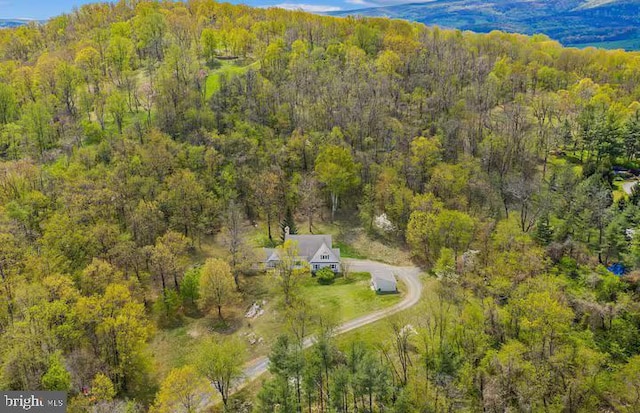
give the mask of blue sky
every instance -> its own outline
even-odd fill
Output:
[[[0,18],[19,18],[46,19],[66,12],[70,12],[74,7],[88,3],[94,2],[97,0],[0,0]],[[410,0],[247,0],[243,1],[237,0],[231,0],[232,3],[242,3],[254,6],[277,6],[292,9],[301,9],[313,12],[320,12],[355,9],[359,8],[380,6],[410,2]]]
[[[92,2],[92,0],[0,0],[0,18],[17,18],[46,19],[62,13],[71,11],[73,7]]]

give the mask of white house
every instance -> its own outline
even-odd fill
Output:
[[[377,293],[393,293],[397,292],[397,281],[395,277],[392,273],[384,272],[378,272],[372,273],[371,284],[370,282],[371,289]]]
[[[336,248],[332,248],[332,235],[297,235],[289,234],[285,227],[285,241],[292,241],[296,247],[298,252],[298,260],[301,265],[309,265],[310,270],[314,272],[322,268],[327,267],[336,272],[340,272],[340,250]],[[277,249],[264,248],[265,267],[270,268],[274,268],[280,259]]]

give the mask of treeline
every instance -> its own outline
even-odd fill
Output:
[[[0,387],[10,389],[59,389],[92,392],[94,399],[76,398],[78,404],[130,399],[144,407],[152,403],[157,388],[146,344],[156,328],[171,324],[195,302],[192,277],[185,277],[192,254],[206,236],[226,232],[231,274],[236,282],[250,259],[238,229],[244,219],[267,222],[269,243],[277,241],[272,231],[290,210],[311,231],[320,214],[359,223],[374,237],[407,244],[417,261],[433,271],[451,291],[411,323],[402,354],[355,347],[362,360],[352,361],[333,347],[308,362],[310,385],[301,391],[302,371],[280,366],[258,400],[263,412],[278,408],[350,411],[535,410],[591,411],[596,408],[634,411],[640,341],[636,278],[633,272],[622,281],[597,266],[620,262],[633,271],[640,265],[638,195],[613,197],[613,164],[636,168],[640,146],[640,66],[637,53],[567,49],[543,36],[460,33],[389,19],[343,19],[195,0],[186,2],[124,1],[86,6],[42,24],[0,31],[0,238]],[[230,63],[243,70],[227,76],[217,68]],[[362,384],[362,374],[374,380],[379,371],[380,384]],[[288,354],[291,346],[282,340],[274,350]],[[172,378],[190,382],[192,370]],[[335,388],[335,376],[349,384]],[[397,362],[407,364],[399,379]]]

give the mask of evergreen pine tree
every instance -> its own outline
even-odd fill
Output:
[[[289,227],[289,234],[297,234],[297,229],[291,208],[287,207],[285,215],[283,220],[280,225],[281,227],[281,238],[284,243],[285,238],[286,228]]]
[[[553,237],[553,229],[550,224],[548,215],[540,218],[536,224],[535,235],[534,235],[536,239],[540,244],[544,245],[548,245],[552,241]]]

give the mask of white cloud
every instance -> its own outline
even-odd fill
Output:
[[[346,3],[362,6],[369,7],[373,7],[381,5],[378,3],[369,2],[365,0],[346,0]]]
[[[309,12],[315,12],[320,13],[325,12],[338,11],[342,9],[336,6],[324,5],[317,5],[298,3],[280,3],[282,4],[277,4],[273,7],[277,7],[290,10],[301,10]]]

